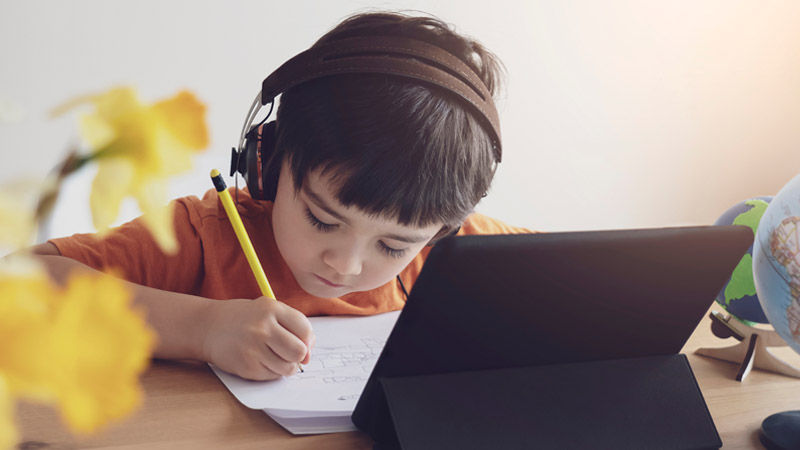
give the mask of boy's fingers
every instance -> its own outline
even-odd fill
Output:
[[[279,324],[284,328],[299,338],[309,348],[313,336],[313,331],[310,322],[307,317],[297,310],[287,305],[282,305],[285,306],[277,311],[275,316]]]
[[[237,374],[246,379],[258,381],[274,380],[281,377],[281,374],[276,372],[272,370],[263,363],[259,361],[257,365],[252,366],[242,371],[239,371]]]
[[[263,355],[263,359],[261,363],[265,371],[276,374],[271,379],[278,378],[282,376],[288,376],[297,372],[297,363],[293,363],[285,361],[273,352],[268,349]]]
[[[300,338],[278,324],[276,324],[269,339],[266,343],[267,347],[279,357],[288,362],[295,364],[302,361],[306,356],[308,352],[308,347]]]
[[[311,355],[311,351],[315,343],[316,339],[315,335],[312,334],[310,341],[308,345],[308,350],[305,357],[301,363],[304,364],[308,364],[310,360]]]

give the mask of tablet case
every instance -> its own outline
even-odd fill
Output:
[[[389,408],[400,448],[405,450],[442,449],[598,449],[715,449],[723,445],[684,354],[618,360],[468,372],[453,374],[387,378],[380,380]]]
[[[385,378],[392,378],[623,359],[677,354],[754,238],[751,229],[741,226],[716,226],[492,236],[469,236],[444,239],[433,248],[351,416],[355,425],[381,443],[391,442],[396,436],[381,382]],[[682,382],[696,385],[694,379],[685,377]]]

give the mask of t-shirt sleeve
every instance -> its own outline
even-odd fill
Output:
[[[479,213],[473,213],[464,221],[457,235],[493,234],[513,234],[534,233],[536,232],[525,228],[508,225],[501,221],[484,215]]]
[[[203,278],[202,243],[198,230],[199,218],[188,199],[179,199],[172,202],[174,209],[174,225],[179,248],[176,254],[165,254],[156,243],[141,217],[112,229],[104,234],[77,234],[67,237],[48,240],[57,247],[61,255],[73,259],[97,270],[114,273],[133,283],[173,292],[190,293],[197,289]]]

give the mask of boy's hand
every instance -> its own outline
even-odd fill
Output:
[[[203,354],[206,360],[214,364],[221,369],[247,379],[260,380],[269,380],[298,373],[298,364],[308,363],[314,338],[310,322],[301,312],[283,303],[269,298],[262,297],[254,300],[237,300],[215,301],[210,307],[209,319],[203,342]]]

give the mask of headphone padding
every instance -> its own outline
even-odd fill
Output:
[[[259,162],[258,147],[260,138],[257,127],[255,125],[247,134],[244,152],[245,152],[246,168],[245,181],[249,192],[252,198],[257,199],[261,198],[261,190],[259,187]]]
[[[281,167],[282,159],[275,148],[276,136],[276,121],[270,121],[264,125],[261,131],[260,148],[261,171],[262,181],[260,195],[260,199],[274,201],[277,190],[278,180]]]

